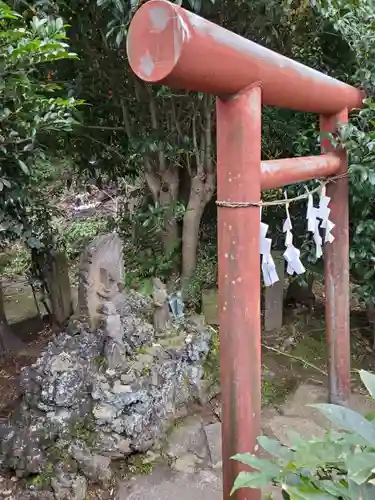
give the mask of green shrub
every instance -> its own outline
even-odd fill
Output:
[[[196,306],[200,304],[203,289],[217,288],[217,250],[216,245],[211,244],[201,245],[199,249],[198,248],[197,262],[194,274],[188,284],[186,294],[191,304]]]
[[[61,242],[66,252],[67,256],[70,261],[74,260],[79,257],[79,256],[86,246],[98,235],[107,231],[107,221],[105,218],[95,217],[90,218],[78,218],[66,221],[61,220],[56,223],[59,228],[59,233],[61,236]]]
[[[287,500],[373,500],[375,496],[375,425],[373,412],[365,417],[350,409],[332,404],[317,404],[312,406],[317,409],[341,431],[328,431],[322,439],[313,438],[309,440],[302,439],[296,432],[290,432],[291,448],[286,447],[276,440],[263,436],[258,438],[259,445],[271,455],[271,459],[261,459],[251,454],[238,454],[233,459],[256,469],[252,472],[240,472],[235,481],[232,492],[242,488],[263,488],[271,484],[278,486],[282,489],[283,498]],[[375,375],[361,370],[360,376],[372,398],[375,398]]]
[[[130,213],[127,206],[121,207],[118,216],[109,223],[109,229],[116,229],[124,242],[124,259],[127,267],[126,280],[126,285],[132,288],[140,289],[149,294],[152,290],[150,279],[156,276],[168,281],[178,265],[179,257],[180,241],[176,240],[166,252],[163,242],[163,237],[166,221],[171,220],[181,221],[185,210],[184,205],[180,203],[167,207],[163,207],[156,203],[141,207]]]
[[[0,254],[0,276],[4,279],[11,280],[21,276],[24,277],[28,272],[30,270],[31,260],[30,250],[26,248],[26,246],[21,243],[16,243],[4,252]]]

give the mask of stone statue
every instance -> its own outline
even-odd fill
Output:
[[[116,296],[124,290],[124,269],[123,260],[122,243],[119,237],[116,233],[110,233],[96,237],[86,248],[81,257],[79,270],[78,301],[78,308],[76,316],[86,320],[91,328],[94,329],[98,327],[100,322],[100,309],[104,302],[113,302]]]
[[[156,334],[160,334],[164,332],[170,328],[170,314],[168,300],[168,294],[166,285],[158,278],[153,278],[153,300],[155,309],[153,318],[154,320],[154,326]]]

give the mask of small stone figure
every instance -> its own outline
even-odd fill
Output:
[[[153,288],[154,314],[154,326],[156,334],[164,332],[169,329],[170,325],[170,315],[168,301],[168,294],[166,285],[158,278],[153,278]]]

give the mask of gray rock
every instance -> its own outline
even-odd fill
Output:
[[[108,433],[100,432],[97,437],[97,441],[95,444],[94,451],[104,456],[106,456],[112,459],[117,459],[125,457],[131,453],[131,440],[123,437],[119,435],[114,432]]]
[[[82,471],[90,480],[106,481],[110,460],[124,457],[133,452],[145,452],[161,441],[169,424],[178,415],[185,411],[191,401],[204,401],[205,388],[203,364],[208,353],[211,333],[200,320],[189,320],[179,326],[178,336],[170,337],[170,332],[157,345],[152,320],[152,301],[134,292],[119,293],[119,285],[124,273],[107,260],[111,247],[116,252],[116,262],[121,263],[118,238],[112,235],[98,240],[85,254],[86,261],[81,266],[80,285],[82,305],[77,308],[81,315],[72,322],[67,330],[57,335],[47,346],[33,366],[23,369],[21,379],[23,394],[19,415],[0,430],[0,466],[14,470],[21,477],[39,473],[45,468],[51,448],[63,441],[65,450],[79,442],[84,443],[83,449],[72,448]],[[200,422],[185,444],[177,452],[178,441],[174,444],[176,457],[192,453],[205,460],[208,456],[204,433]],[[71,490],[79,490],[83,483],[69,470],[63,470],[54,483],[62,499]],[[92,443],[91,435],[97,437]]]
[[[180,426],[175,428],[169,437],[166,452],[169,457],[177,458],[189,453],[192,453],[198,457],[203,459],[207,459],[208,455],[207,441],[203,426],[202,419],[199,417],[187,417]]]
[[[79,444],[74,444],[70,446],[69,451],[72,456],[76,461],[81,472],[90,480],[95,483],[101,483],[105,485],[108,484],[112,476],[110,466],[111,458],[91,453],[86,446],[81,443]]]
[[[186,344],[186,350],[188,359],[193,362],[199,361],[206,357],[209,351],[209,345],[211,334],[208,329],[204,329],[198,330],[195,325],[188,325],[187,331],[189,332],[185,340]]]
[[[148,366],[152,364],[153,362],[153,356],[149,354],[141,354],[137,356],[137,361],[141,363],[144,366]]]
[[[52,478],[51,482],[51,486],[54,492],[56,500],[85,500],[87,489],[87,484],[86,479],[82,476],[62,472],[58,472],[57,476]]]
[[[95,406],[94,405],[93,414],[93,415],[99,425],[110,423],[116,418],[119,413],[119,411],[113,406],[109,404],[99,404]]]
[[[38,474],[45,468],[47,459],[43,450],[43,445],[46,440],[47,429],[43,428],[43,421],[37,422],[32,426],[14,426],[8,429],[7,433],[1,442],[1,451],[3,464],[13,470],[15,470],[18,477],[25,477],[31,474]]]
[[[216,468],[220,468],[222,464],[222,446],[221,423],[217,422],[212,424],[205,426],[204,430],[206,435],[209,451],[211,463],[212,467]]]
[[[216,474],[212,471],[201,471],[193,475],[187,474],[171,473],[171,471],[156,467],[150,475],[143,476],[119,485],[118,500],[159,500],[191,500],[195,498],[199,500],[222,500],[223,494],[221,484],[220,475]]]
[[[60,373],[72,371],[76,366],[76,364],[69,353],[63,352],[51,357],[46,364],[45,372],[52,375],[56,373]]]
[[[111,369],[119,369],[123,368],[126,364],[127,357],[128,353],[128,350],[123,342],[118,342],[113,339],[109,338],[105,344],[104,351],[104,355],[106,359],[108,367]]]
[[[200,462],[197,456],[191,453],[188,453],[183,455],[176,459],[176,460],[172,465],[172,467],[175,471],[180,472],[187,474],[193,474],[195,471],[199,462]]]
[[[129,372],[131,373],[122,374],[120,375],[120,379],[123,384],[130,384],[136,380],[136,374],[133,372]]]
[[[21,493],[21,496],[16,500],[55,500],[55,498],[54,494],[50,491],[26,491]]]
[[[118,342],[122,342],[123,332],[120,315],[118,314],[114,305],[110,302],[106,302],[102,307],[101,310],[103,321],[102,327],[105,332],[106,336]]]
[[[128,315],[121,319],[122,323],[123,333],[123,339],[126,344],[130,345],[132,349],[138,348],[145,344],[149,344],[153,341],[155,334],[153,326],[142,318],[138,317],[134,315]]]
[[[42,405],[39,405],[40,409],[45,409],[45,405],[63,407],[72,407],[77,400],[85,390],[85,382],[82,375],[77,371],[69,371],[60,373],[52,380],[46,380],[46,383],[43,383],[41,394],[41,399]]]

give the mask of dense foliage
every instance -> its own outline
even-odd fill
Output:
[[[78,102],[72,97],[67,99],[60,91],[60,87],[49,80],[48,65],[59,60],[76,57],[74,53],[69,52],[65,34],[65,27],[62,18],[54,19],[35,15],[28,24],[20,14],[11,10],[7,4],[0,2],[0,76],[0,245],[16,239],[23,239],[30,248],[39,248],[51,244],[50,215],[47,202],[39,188],[33,173],[33,169],[38,158],[45,158],[44,141],[45,136],[71,130],[73,122],[72,111]]]
[[[270,460],[262,459],[250,454],[238,454],[233,459],[255,468],[255,472],[241,472],[234,483],[233,491],[243,488],[263,488],[271,483],[281,487],[285,500],[311,500],[315,499],[328,500],[332,499],[347,500],[372,500],[375,494],[375,426],[373,413],[365,417],[350,409],[330,404],[317,404],[313,406],[342,431],[329,431],[322,439],[314,438],[306,441],[300,437],[297,432],[290,432],[291,448],[282,445],[279,441],[263,436],[258,438],[260,446],[272,456]],[[360,375],[371,397],[375,398],[375,375],[361,370]]]
[[[374,216],[375,184],[374,155],[375,137],[375,104],[374,100],[375,68],[375,22],[374,3],[370,0],[366,0],[356,3],[348,3],[344,2],[334,5],[323,6],[322,13],[330,17],[337,31],[348,44],[355,55],[356,61],[355,71],[353,77],[354,82],[365,90],[367,95],[364,107],[359,113],[357,118],[343,131],[342,141],[349,153],[351,181],[350,202],[350,218],[351,240],[350,257],[352,276],[357,282],[359,295],[363,302],[369,306],[373,306],[375,302],[375,270],[374,266],[375,234]]]
[[[43,15],[33,15],[29,20],[13,10],[4,2],[0,0],[0,250],[6,248],[15,241],[22,241],[34,252],[48,252],[54,248],[55,242],[52,220],[54,210],[43,190],[38,168],[38,161],[45,160],[48,153],[48,138],[71,130],[74,121],[72,113],[78,102],[72,97],[67,97],[60,87],[50,81],[50,66],[58,61],[75,58],[75,54],[69,51],[66,41],[64,21],[60,18],[54,18]],[[0,354],[19,349],[21,343],[12,333],[7,323],[0,279]]]
[[[144,1],[122,0],[73,1],[68,3],[61,0],[14,1],[17,9],[28,19],[49,15],[60,16],[70,23],[69,43],[80,58],[49,68],[47,85],[54,86],[58,82],[68,94],[88,102],[74,115],[79,125],[66,141],[52,137],[48,145],[64,150],[67,157],[72,158],[75,172],[100,189],[109,178],[127,190],[142,187],[142,197],[135,212],[130,213],[127,204],[119,208],[111,224],[134,243],[126,256],[127,269],[137,282],[157,274],[168,279],[182,277],[182,286],[189,290],[195,288],[197,257],[208,254],[203,247],[208,244],[210,260],[216,236],[216,221],[214,201],[216,182],[215,122],[213,101],[210,97],[148,86],[134,77],[127,63],[125,41],[130,18]],[[340,138],[350,152],[352,184],[351,189],[351,269],[362,299],[369,305],[375,301],[375,279],[372,253],[374,249],[373,199],[374,195],[372,163],[373,151],[373,105],[371,99],[374,75],[373,12],[372,1],[321,0],[313,2],[302,0],[216,0],[188,1],[179,3],[238,33],[319,70],[365,88],[369,96],[366,106]],[[262,155],[266,159],[318,153],[318,135],[316,118],[306,114],[265,107],[263,115]],[[307,261],[313,263],[311,242],[305,231],[304,207],[297,205],[292,209],[295,223],[295,235]],[[264,215],[271,228],[276,246],[283,248],[281,227],[284,209],[273,208],[264,211]],[[289,187],[290,195],[302,190],[304,186]],[[279,196],[279,192],[269,192],[266,198]],[[23,164],[29,164],[21,157]]]
[[[89,103],[76,116],[82,125],[67,142],[67,153],[72,156],[80,173],[100,188],[108,178],[146,186],[150,197],[139,207],[147,209],[145,215],[133,217],[130,225],[137,224],[144,217],[154,219],[150,226],[158,228],[148,249],[147,264],[143,265],[141,275],[151,276],[156,272],[171,277],[180,274],[184,288],[195,274],[197,256],[202,240],[202,220],[209,218],[210,233],[208,240],[215,241],[216,218],[213,202],[216,187],[215,148],[215,122],[213,101],[211,97],[147,86],[133,76],[127,62],[124,43],[130,18],[142,2],[119,0],[99,0],[95,3],[78,0],[68,2],[43,0],[38,2],[27,2],[32,8],[61,15],[71,23],[69,35],[72,46],[79,56],[73,70],[70,64],[53,72],[53,79],[63,81],[73,94]],[[338,77],[347,78],[347,73],[353,73],[353,53],[346,42],[335,33],[330,20],[323,17],[305,2],[277,0],[269,1],[227,0],[191,1],[183,3],[185,7],[194,9],[204,16],[244,36],[249,37],[275,50]],[[263,124],[263,155],[266,159],[293,155],[300,131],[305,131],[303,145],[308,151],[315,147],[316,140],[312,134],[314,119],[306,114],[265,108]],[[271,210],[266,214],[274,229],[274,237],[279,235],[280,213]],[[126,265],[137,271],[140,262],[129,254]],[[124,231],[124,218],[118,213],[119,229]],[[175,264],[165,268],[166,257]]]

